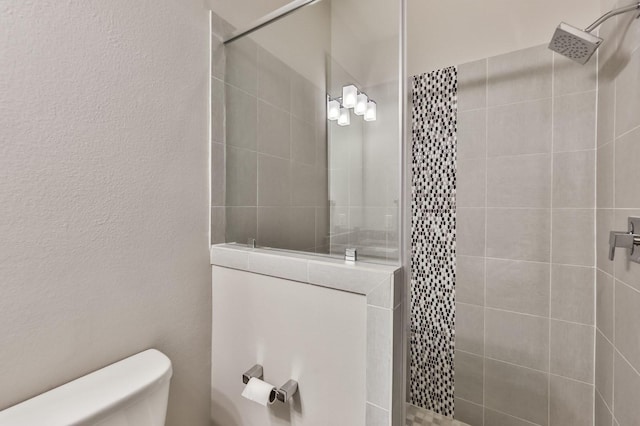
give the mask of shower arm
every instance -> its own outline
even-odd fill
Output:
[[[609,19],[615,16],[636,10],[640,10],[640,2],[616,9],[610,11],[605,14],[595,21],[595,22],[585,29],[585,32],[591,33],[595,29]],[[639,14],[636,19],[640,18]]]

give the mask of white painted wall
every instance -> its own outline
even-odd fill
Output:
[[[209,43],[208,13],[200,0],[108,1],[89,0],[77,2],[4,0],[0,8],[0,236],[0,409],[146,348],[155,347],[166,353],[175,364],[167,425],[208,425],[210,353],[210,275],[208,255],[208,151],[207,122]]]
[[[213,281],[212,419],[215,426],[240,426],[249,425],[272,426],[365,425],[367,325],[367,309],[365,296],[242,271],[213,266]],[[299,394],[287,405],[278,402],[267,408],[240,397],[243,389],[242,374],[257,362],[264,366],[264,379],[278,387],[291,378],[299,382]]]

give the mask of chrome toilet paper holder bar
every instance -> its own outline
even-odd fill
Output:
[[[290,379],[286,383],[276,390],[276,399],[281,402],[285,403],[289,401],[294,394],[298,391],[298,382]],[[264,371],[262,365],[256,364],[248,370],[242,375],[242,380],[245,385],[254,377],[263,380],[264,375]]]
[[[254,377],[259,379],[262,380],[264,376],[263,372],[263,368],[260,364],[256,364],[248,370],[242,375],[242,380],[244,384],[248,384],[249,380]]]

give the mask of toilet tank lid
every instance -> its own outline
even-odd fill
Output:
[[[65,425],[73,425],[86,422],[144,393],[161,385],[170,380],[172,373],[171,362],[167,356],[155,349],[149,349],[103,368],[18,404],[0,412],[0,426]]]

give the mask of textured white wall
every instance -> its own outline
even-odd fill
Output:
[[[200,0],[102,1],[4,0],[0,5],[0,226],[0,385],[0,409],[8,406],[145,348],[155,347],[166,353],[174,363],[168,425],[208,425],[210,353],[210,269],[208,255],[208,151],[207,123],[209,40],[208,13]]]

